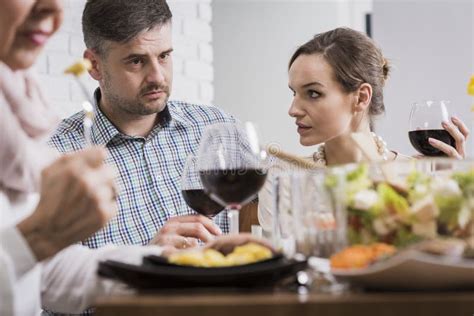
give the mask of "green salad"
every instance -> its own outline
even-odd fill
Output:
[[[374,242],[383,242],[401,247],[426,239],[432,239],[445,236],[460,238],[470,238],[474,229],[474,168],[469,171],[456,173],[436,172],[429,176],[420,172],[414,171],[404,178],[405,184],[403,189],[383,181],[376,182],[370,179],[368,165],[361,165],[346,174],[343,189],[348,221],[347,231],[349,244],[366,244]],[[337,186],[337,182],[334,177],[328,177],[326,184],[331,187]]]

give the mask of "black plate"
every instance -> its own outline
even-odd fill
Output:
[[[307,261],[298,261],[281,256],[277,256],[271,259],[251,264],[238,266],[217,268],[202,268],[181,266],[168,263],[166,259],[156,256],[149,256],[144,258],[142,266],[126,264],[121,262],[109,260],[100,263],[98,272],[101,276],[118,280],[138,289],[174,289],[200,287],[270,287],[280,280],[295,274],[299,271],[305,269],[307,265]]]

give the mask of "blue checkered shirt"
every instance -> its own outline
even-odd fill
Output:
[[[97,107],[92,133],[92,141],[96,144],[106,146],[110,153],[106,162],[117,166],[120,176],[119,183],[121,191],[118,197],[118,215],[104,228],[82,243],[91,248],[98,248],[108,244],[132,244],[147,245],[162,226],[172,217],[196,213],[187,206],[181,194],[181,176],[187,156],[196,153],[205,126],[220,122],[234,122],[233,118],[216,107],[195,105],[179,101],[168,101],[166,108],[159,115],[159,120],[155,127],[147,137],[135,137],[122,134]],[[85,143],[83,130],[84,112],[82,111],[62,121],[49,143],[62,153],[76,151],[84,148]],[[228,232],[227,213],[223,211],[213,219],[224,233]],[[96,90],[96,102],[100,97],[100,91]]]

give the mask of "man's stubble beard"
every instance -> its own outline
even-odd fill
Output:
[[[101,91],[104,97],[108,100],[109,106],[113,108],[115,111],[118,109],[123,112],[133,115],[138,115],[143,116],[155,114],[160,112],[164,109],[167,102],[170,96],[169,87],[165,87],[159,86],[155,84],[150,85],[140,91],[138,96],[133,100],[126,99],[121,97],[114,92],[108,72],[105,72],[104,76],[103,85],[103,91]],[[150,108],[140,100],[140,96],[152,90],[161,89],[165,90],[166,97],[159,105],[152,108]]]

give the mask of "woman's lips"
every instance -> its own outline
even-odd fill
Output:
[[[310,127],[304,127],[298,126],[297,131],[299,134],[303,134],[307,132],[312,128]]]
[[[41,46],[45,45],[48,40],[50,36],[50,34],[44,32],[38,31],[30,31],[32,32],[28,32],[24,33],[24,35],[30,42],[36,46]]]
[[[310,130],[311,128],[311,127],[300,123],[296,123],[297,127],[298,125],[297,132],[300,134],[304,133]]]

